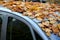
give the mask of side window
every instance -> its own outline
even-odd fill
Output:
[[[8,23],[7,32],[6,39],[9,40],[33,40],[30,30],[26,24],[18,20],[11,17],[8,18]]]
[[[0,40],[1,40],[1,29],[2,23],[2,19],[0,17]]]
[[[34,32],[37,40],[43,40],[35,31]]]

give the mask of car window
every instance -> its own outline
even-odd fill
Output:
[[[34,32],[37,40],[43,40],[35,31]]]
[[[10,17],[8,19],[7,31],[6,40],[33,40],[30,30],[26,24],[14,18]]]
[[[2,20],[0,16],[0,18],[0,40],[1,40],[1,32]]]

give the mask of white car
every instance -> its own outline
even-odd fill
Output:
[[[49,38],[49,37],[47,37],[43,31],[41,29],[37,24],[36,22],[38,22],[38,21],[36,21],[36,20],[34,21],[34,20],[31,19],[29,17],[23,16],[21,13],[13,12],[10,10],[6,8],[3,7],[0,7],[0,40],[60,40],[60,38],[55,37],[55,35],[53,35]],[[36,21],[36,22],[35,21]]]

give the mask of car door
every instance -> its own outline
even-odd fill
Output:
[[[18,20],[11,17],[8,18],[8,19],[7,32],[6,36],[6,40],[33,40],[33,38],[31,34],[31,32],[27,25],[24,23]]]

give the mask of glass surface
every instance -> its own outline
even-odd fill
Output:
[[[31,33],[27,25],[20,21],[11,17],[9,17],[8,20],[8,24],[7,31],[7,35],[6,39],[9,40],[33,40]]]
[[[43,40],[35,31],[34,32],[37,40]]]
[[[2,19],[0,17],[0,40],[1,40],[1,29],[2,23]]]

